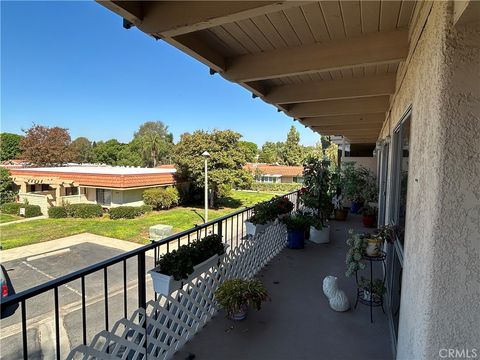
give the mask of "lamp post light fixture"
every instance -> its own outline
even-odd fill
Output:
[[[210,155],[207,151],[204,151],[202,154],[205,160],[204,166],[205,176],[205,186],[204,184],[205,190],[204,200],[205,202],[205,212],[204,219],[205,223],[208,222],[208,167],[207,162]]]

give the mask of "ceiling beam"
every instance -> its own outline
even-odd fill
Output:
[[[271,89],[264,98],[266,102],[279,104],[317,101],[364,97],[393,94],[395,90],[395,75],[392,74],[378,76],[365,78],[355,78],[336,80],[332,80],[299,84],[278,86]]]
[[[300,6],[308,2],[286,1],[154,1],[146,2],[144,6],[145,8],[145,14],[140,29],[149,33],[158,33],[162,37],[172,37],[242,20],[249,18],[287,9],[287,8]]]
[[[339,125],[356,126],[356,125],[360,126],[368,124],[375,124],[381,126],[385,119],[385,113],[370,113],[368,114],[342,115],[329,116],[315,117],[300,119],[301,123],[307,126],[335,126]]]
[[[407,58],[408,50],[408,31],[401,31],[368,34],[360,37],[325,42],[273,50],[255,54],[244,55],[228,60],[228,67],[225,76],[232,81],[242,82],[276,78],[313,72],[339,70],[345,68],[375,64],[381,64],[399,62]]]
[[[297,118],[301,118],[332,115],[342,115],[368,113],[386,112],[388,108],[389,98],[388,96],[379,96],[377,97],[359,98],[323,101],[303,103],[294,104],[289,106],[287,114],[292,117]]]

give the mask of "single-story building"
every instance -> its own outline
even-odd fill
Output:
[[[143,191],[147,188],[174,185],[176,170],[173,165],[169,167],[155,168],[118,167],[106,166],[90,166],[49,167],[41,168],[10,168],[11,177],[19,193],[19,202],[27,200],[29,204],[40,205],[44,214],[48,207],[68,203],[97,203],[107,208],[123,205],[138,206],[143,204]]]
[[[252,171],[255,175],[256,182],[277,183],[303,183],[303,166],[291,166],[275,164],[257,163],[246,163],[244,169]]]

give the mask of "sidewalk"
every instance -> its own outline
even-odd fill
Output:
[[[9,222],[1,223],[0,222],[0,227],[3,226],[25,222],[42,219],[46,219],[49,217],[45,215],[41,215],[41,216],[34,217],[17,220]]]

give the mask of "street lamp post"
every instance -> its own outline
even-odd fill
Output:
[[[205,200],[205,212],[204,219],[205,223],[208,222],[208,169],[207,162],[210,155],[207,151],[204,151],[202,154],[205,160],[204,168],[205,174]]]

